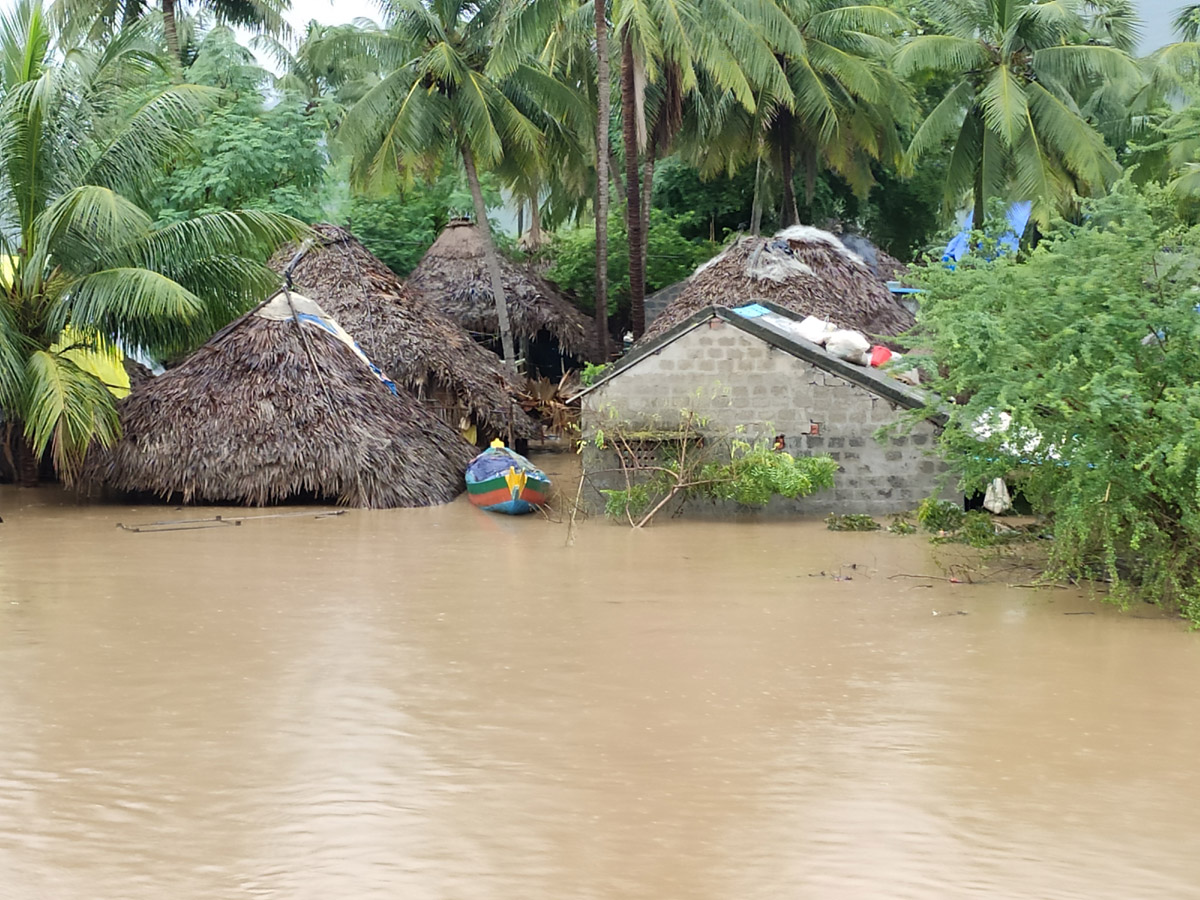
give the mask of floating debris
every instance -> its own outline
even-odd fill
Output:
[[[345,515],[349,510],[337,509],[320,511],[315,513],[310,511],[246,516],[216,516],[199,519],[190,519],[170,520],[133,525],[128,525],[118,522],[115,527],[128,531],[138,533],[190,530],[229,526],[239,526],[245,521],[283,518],[310,517],[318,519]]]

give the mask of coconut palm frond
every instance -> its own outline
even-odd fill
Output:
[[[57,471],[68,485],[73,484],[88,448],[94,443],[104,447],[111,446],[119,436],[119,425],[113,396],[104,384],[91,373],[84,370],[66,355],[38,349],[29,356],[25,367],[23,413],[26,436],[35,454],[40,456],[49,449]]]

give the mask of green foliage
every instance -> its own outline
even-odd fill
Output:
[[[790,453],[773,450],[771,442],[763,440],[752,443],[734,439],[728,462],[708,464],[701,469],[701,493],[719,500],[731,500],[743,506],[765,506],[774,495],[794,499],[832,486],[838,464],[828,456],[793,457]]]
[[[189,148],[160,180],[157,201],[160,219],[176,222],[198,213],[234,209],[262,209],[285,214],[310,222],[322,218],[323,187],[328,159],[325,147],[328,101],[307,102],[296,95],[286,95],[268,107],[261,92],[270,75],[256,65],[248,51],[237,45],[228,29],[213,29],[202,42],[198,56],[186,73],[189,82],[222,89],[224,102],[206,116],[192,134]]]
[[[1106,83],[1136,84],[1142,77],[1125,49],[1090,30],[1094,22],[1076,4],[1038,3],[1031,0],[961,6],[950,0],[933,0],[929,5],[948,33],[913,36],[904,42],[893,60],[895,71],[902,77],[933,72],[955,78],[937,105],[929,110],[910,142],[909,155],[914,160],[950,141],[954,148],[946,171],[945,198],[951,208],[968,192],[974,192],[978,220],[987,197],[1000,196],[1034,200],[1034,218],[1046,226],[1056,211],[1070,206],[1077,192],[1102,191],[1119,174],[1111,150],[1079,107]]]
[[[961,506],[951,501],[930,497],[923,500],[917,509],[917,519],[919,523],[926,531],[934,533],[956,531],[961,527],[965,515]]]
[[[887,527],[887,531],[894,534],[907,535],[914,534],[918,531],[917,527],[907,520],[906,516],[902,515],[896,515],[892,520]]]
[[[722,243],[731,233],[748,230],[751,217],[754,187],[754,168],[748,165],[731,175],[722,171],[704,179],[698,169],[673,156],[658,164],[655,174],[653,199],[656,208],[669,218],[679,223],[680,234],[690,240],[710,238]]]
[[[847,514],[841,515],[832,513],[824,518],[829,531],[843,531],[866,532],[880,530],[881,526],[872,516],[860,514]]]
[[[1200,220],[1200,104],[1194,101],[1168,114],[1154,117],[1141,135],[1128,145],[1127,162],[1132,172],[1131,178],[1139,184],[1154,183],[1167,186],[1176,197],[1180,216],[1193,225]]]
[[[586,363],[580,372],[580,381],[585,387],[589,387],[596,383],[612,365],[611,363],[598,364]]]
[[[799,209],[802,220],[823,227],[833,220],[852,232],[865,234],[890,254],[908,261],[942,229],[940,192],[944,179],[947,152],[931,153],[919,169],[907,178],[894,168],[876,163],[872,169],[875,184],[866,197],[858,196],[851,185],[834,172],[823,170],[816,174],[811,198],[804,199],[803,175],[797,174],[795,190],[801,194]],[[754,167],[745,166],[732,175],[720,171],[705,180],[697,169],[673,157],[660,164],[655,175],[655,204],[666,216],[679,217],[681,235],[690,239],[713,237],[723,242],[731,233],[748,230],[752,214]],[[767,187],[761,231],[769,234],[779,227],[780,211],[777,179],[765,180]]]
[[[694,228],[695,216],[672,217],[653,212],[649,231],[646,274],[646,292],[650,293],[688,277],[698,265],[715,255],[719,248],[707,240],[690,240],[683,236],[683,229]],[[595,229],[590,226],[581,226],[556,233],[549,252],[553,264],[546,274],[548,278],[576,297],[580,308],[587,312],[594,311],[595,265]],[[628,262],[629,253],[623,213],[618,212],[609,217],[609,313],[628,313],[630,305]]]
[[[1200,230],[1178,225],[1169,196],[1155,187],[1140,191],[1123,182],[1110,198],[1087,204],[1085,225],[1058,224],[1025,261],[971,262],[954,272],[929,268],[919,320],[942,376],[932,385],[941,395],[961,401],[951,407],[941,446],[969,489],[982,489],[994,477],[1005,477],[1025,495],[1036,514],[1052,516],[1051,572],[1068,575],[1098,571],[1112,581],[1116,599],[1137,595],[1200,616],[1200,383],[1200,318],[1195,287],[1200,266]]]
[[[352,199],[349,214],[349,227],[366,247],[400,276],[407,277],[452,216],[463,214],[472,204],[462,174],[452,171],[431,182],[418,182],[402,192],[384,197],[357,196]],[[486,176],[480,178],[488,206],[499,206],[501,199],[494,178]]]
[[[0,17],[0,58],[9,62],[0,69],[0,349],[0,416],[19,427],[35,455],[50,451],[58,473],[70,483],[92,441],[107,446],[119,436],[113,397],[97,377],[79,366],[71,355],[80,350],[109,350],[119,340],[163,356],[189,348],[263,295],[275,276],[251,260],[302,233],[299,221],[255,211],[214,212],[173,224],[155,223],[143,195],[166,163],[185,151],[196,124],[214,99],[214,90],[193,84],[162,84],[148,75],[148,62],[158,61],[146,26],[127,27],[102,52],[80,47],[61,55],[52,54],[40,1],[23,0],[12,17]]]
[[[608,499],[608,514],[627,519],[634,527],[642,527],[672,500],[684,501],[694,498],[734,502],[744,506],[764,507],[774,495],[792,499],[832,486],[838,464],[828,456],[797,457],[774,449],[774,442],[766,440],[747,441],[743,436],[747,428],[738,425],[731,435],[711,428],[707,419],[690,410],[680,410],[678,422],[662,425],[658,416],[636,428],[620,423],[617,409],[610,407],[607,411],[610,427],[606,432],[599,429],[589,440],[599,449],[612,448],[615,452],[628,487],[623,491],[603,491]],[[649,465],[640,459],[648,445],[656,448],[657,461]]]
[[[623,519],[627,517],[638,518],[645,514],[649,509],[653,499],[651,493],[653,489],[650,484],[633,484],[626,490],[602,489],[601,493],[606,497],[605,515],[611,518]]]
[[[982,510],[971,510],[964,515],[961,528],[963,541],[973,547],[982,548],[994,545],[997,541],[997,536],[991,515],[987,512]]]

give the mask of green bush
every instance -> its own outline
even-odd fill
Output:
[[[837,514],[831,513],[825,519],[828,530],[835,531],[850,531],[863,532],[880,530],[881,526],[872,516],[860,514]]]
[[[472,204],[463,176],[451,167],[451,171],[430,182],[419,182],[400,194],[384,197],[356,197],[350,206],[349,227],[370,251],[401,277],[408,276],[452,216],[473,213]],[[481,177],[486,202],[493,208],[501,202],[494,178],[486,174]],[[497,240],[502,251],[508,242]]]
[[[917,519],[920,525],[927,531],[933,533],[957,531],[963,525],[964,513],[962,507],[951,501],[930,497],[922,501],[917,510]]]
[[[748,442],[735,439],[728,462],[710,463],[701,470],[701,479],[707,482],[702,488],[703,493],[715,499],[730,500],[746,506],[765,506],[775,495],[793,499],[833,486],[833,477],[839,466],[830,456],[809,456],[793,457],[790,453],[775,451],[769,441]]]
[[[715,255],[719,248],[709,241],[685,239],[680,231],[690,220],[686,217],[669,217],[655,211],[652,215],[647,248],[646,295],[688,277],[698,265]],[[560,231],[555,234],[548,252],[553,264],[546,274],[549,279],[576,297],[580,308],[589,313],[595,310],[595,230],[593,224]],[[617,212],[609,217],[608,271],[609,275],[609,313],[629,314],[628,250],[623,213]]]
[[[270,74],[255,65],[251,53],[235,43],[234,36],[227,28],[215,28],[205,37],[196,60],[186,73],[188,81],[223,90],[222,102],[195,127],[188,150],[170,164],[151,193],[160,220],[175,222],[196,214],[229,209],[255,209],[284,213],[310,222],[321,218],[328,159],[326,150],[329,104],[284,94],[268,106],[263,92]]]
[[[612,364],[608,363],[597,364],[593,363],[585,363],[580,372],[580,380],[582,385],[589,387],[595,384],[610,368]]]
[[[1124,182],[1107,198],[1085,204],[1083,226],[1058,222],[1026,260],[969,261],[953,272],[934,267],[926,272],[919,324],[942,375],[932,387],[944,397],[954,397],[941,446],[968,489],[982,490],[993,477],[1006,477],[1029,500],[1035,513],[1052,517],[1051,574],[1100,573],[1114,585],[1110,595],[1120,603],[1135,596],[1177,608],[1200,624],[1200,316],[1197,312],[1200,230],[1179,224],[1171,198],[1158,188],[1139,191]]]

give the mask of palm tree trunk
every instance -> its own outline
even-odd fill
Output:
[[[648,261],[648,242],[650,227],[655,160],[657,149],[657,135],[652,131],[649,140],[644,163],[644,173],[642,185],[642,245],[641,243],[643,273],[647,271]]]
[[[598,102],[597,137],[596,255],[595,324],[600,363],[607,361],[609,353],[608,312],[608,230],[609,198],[608,186],[611,150],[609,144],[610,98],[610,69],[606,7],[605,0],[594,0],[597,55],[597,92]]]
[[[530,246],[535,249],[540,248],[542,241],[542,233],[540,215],[540,207],[536,195],[530,202]]]
[[[761,194],[762,178],[762,148],[760,139],[756,165],[750,227],[751,236],[758,236],[761,230],[762,208],[762,198]]]
[[[612,182],[618,197],[624,197],[626,193],[625,185],[621,175],[620,168],[615,154],[610,146],[608,158],[609,169]]]
[[[162,0],[162,10],[164,33],[171,58],[177,62],[182,62],[176,26],[175,9],[175,0]]]
[[[489,271],[500,331],[503,355],[506,362],[515,369],[516,360],[508,313],[507,299],[498,260],[490,231],[486,209],[472,151],[465,142],[461,148],[461,152],[475,209],[476,225],[480,232],[484,245],[486,263]]]
[[[780,146],[781,170],[783,181],[783,205],[781,226],[786,228],[799,223],[799,218],[794,185],[794,153],[791,141],[790,129],[786,127],[782,130]]]
[[[638,252],[642,245],[641,201],[639,187],[638,154],[638,126],[636,120],[636,108],[633,46],[631,37],[626,30],[622,43],[621,82],[622,118],[625,160],[627,235],[629,251],[629,266],[631,317],[631,327],[635,340],[645,331],[644,289],[644,270],[642,253]]]
[[[15,431],[16,454],[15,475],[16,482],[19,487],[36,487],[39,482],[39,476],[40,460],[23,433],[23,429],[19,427]]]
[[[984,226],[985,206],[985,199],[983,173],[983,160],[981,155],[975,166],[974,181],[974,203],[972,229],[982,230]]]

